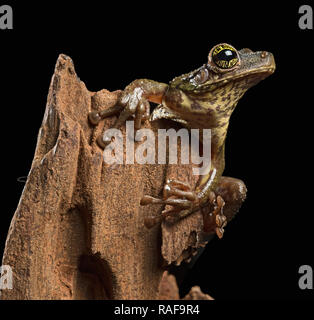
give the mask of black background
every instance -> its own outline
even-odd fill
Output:
[[[313,87],[313,30],[299,30],[298,25],[298,8],[302,3],[277,4],[265,1],[243,4],[234,1],[155,2],[148,1],[141,4],[118,2],[100,2],[92,1],[70,5],[55,1],[36,3],[18,3],[6,1],[12,6],[14,14],[14,30],[0,30],[1,127],[2,195],[0,246],[0,258],[2,254],[10,222],[18,203],[24,185],[16,179],[28,175],[36,144],[37,134],[43,117],[48,89],[56,60],[60,53],[65,53],[73,59],[77,73],[91,91],[121,89],[136,78],[147,78],[166,83],[174,77],[195,69],[206,62],[209,50],[217,43],[226,42],[237,48],[249,47],[253,50],[265,50],[274,53],[277,66],[275,74],[249,90],[241,100],[232,117],[226,145],[226,164],[225,175],[241,178],[248,186],[248,197],[236,218],[228,226],[223,240],[216,239],[210,243],[181,288],[181,294],[185,294],[192,285],[200,285],[203,291],[219,299],[307,299],[313,297],[313,290],[300,290],[298,286],[298,270],[301,265],[308,264],[314,268],[313,250],[314,234],[311,179],[311,159],[313,118],[310,111],[313,107],[312,91]]]

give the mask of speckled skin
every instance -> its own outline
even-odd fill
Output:
[[[212,213],[205,224],[207,232],[216,232],[218,236],[222,236],[227,219],[223,212],[225,202],[217,190],[222,194],[221,185],[228,189],[226,183],[236,185],[230,187],[233,191],[233,205],[226,206],[230,212],[237,211],[245,197],[246,189],[243,181],[221,177],[225,166],[224,153],[225,141],[230,117],[239,100],[248,89],[274,72],[275,66],[273,54],[263,51],[254,52],[249,49],[243,49],[238,51],[228,44],[219,44],[210,51],[207,64],[190,73],[179,76],[172,80],[169,85],[146,79],[135,80],[125,88],[116,107],[106,111],[91,113],[89,119],[95,125],[103,118],[116,112],[121,111],[116,127],[120,126],[124,121],[132,115],[135,117],[135,128],[140,128],[142,120],[149,118],[149,101],[160,104],[153,112],[150,117],[151,121],[158,119],[165,118],[179,122],[189,128],[211,129],[211,168],[208,174],[201,177],[195,191],[190,190],[187,184],[176,181],[167,181],[163,199],[157,199],[146,195],[142,200],[142,205],[158,203],[171,204],[175,209],[163,213],[160,217],[156,217],[146,220],[146,226],[152,226],[162,218],[175,216],[181,218],[207,205],[212,205]],[[225,45],[232,49],[237,58],[237,62],[232,68],[222,69],[213,60],[213,50],[219,46]],[[106,145],[101,138],[97,141],[102,148]],[[225,199],[229,197],[225,194]]]

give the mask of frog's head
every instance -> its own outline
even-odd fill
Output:
[[[248,89],[274,72],[275,68],[274,56],[270,53],[265,51],[260,51],[254,52],[249,49],[242,49],[238,51],[232,46],[225,43],[214,46],[210,51],[207,64],[194,71],[176,78],[170,82],[168,94],[165,100],[165,105],[184,120],[201,125],[213,127],[217,127],[227,123],[238,101]]]
[[[248,89],[274,72],[275,68],[275,62],[272,54],[265,51],[260,51],[254,52],[247,48],[237,51],[234,47],[226,43],[222,43],[213,47],[210,51],[207,64],[194,71],[176,78],[169,85],[187,93],[198,94],[215,91],[215,97],[226,91],[230,92],[231,90],[244,92]]]

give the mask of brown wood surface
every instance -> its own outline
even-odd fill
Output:
[[[144,194],[160,197],[166,178],[174,178],[190,182],[194,187],[197,178],[191,174],[191,165],[109,165],[104,163],[102,153],[95,141],[104,128],[110,128],[117,117],[108,118],[95,127],[88,122],[88,113],[93,110],[100,110],[114,105],[120,91],[111,92],[104,90],[95,93],[89,91],[76,74],[71,58],[61,54],[56,64],[49,91],[45,114],[38,136],[37,146],[28,178],[8,233],[2,264],[11,266],[13,270],[13,289],[1,291],[1,299],[156,299],[164,294],[158,293],[163,273],[168,264],[174,262],[179,263],[197,247],[203,223],[201,215],[198,211],[175,225],[168,225],[164,223],[149,230],[144,227],[144,217],[161,214],[162,205],[140,207],[140,200]],[[153,123],[146,121],[144,127],[154,130],[176,126],[165,121],[157,121]],[[175,288],[172,296],[179,297]]]

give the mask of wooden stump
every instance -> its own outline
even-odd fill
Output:
[[[164,295],[160,291],[161,280],[167,264],[174,262],[180,263],[190,249],[200,245],[197,235],[201,234],[203,223],[201,214],[197,212],[173,226],[164,224],[149,230],[144,227],[144,217],[161,214],[162,206],[140,206],[140,200],[144,194],[160,197],[165,180],[170,177],[190,182],[194,186],[198,178],[192,175],[190,165],[133,164],[109,165],[104,162],[102,152],[95,141],[104,128],[110,128],[116,118],[112,117],[101,122],[96,128],[88,122],[88,113],[93,110],[100,110],[114,105],[120,91],[111,92],[104,90],[95,93],[89,91],[76,74],[71,58],[61,54],[56,64],[49,91],[45,114],[39,133],[35,154],[26,184],[9,230],[2,265],[11,265],[13,272],[13,289],[1,291],[1,299],[156,299]],[[155,131],[159,128],[165,128],[177,125],[164,121],[157,121],[151,124],[147,121],[144,126]]]

